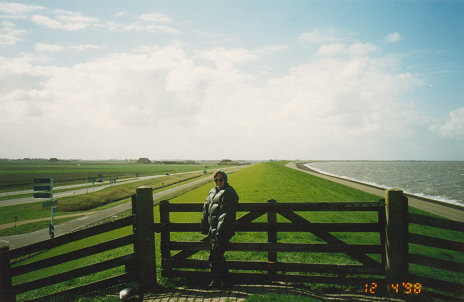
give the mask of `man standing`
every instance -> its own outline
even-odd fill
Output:
[[[209,193],[204,204],[201,223],[201,230],[203,234],[208,234],[210,241],[210,252],[209,261],[213,278],[209,286],[213,288],[222,288],[229,285],[227,277],[228,272],[225,259],[224,254],[227,249],[230,238],[235,234],[234,230],[235,226],[236,212],[236,208],[238,203],[239,197],[235,190],[228,183],[227,175],[224,171],[219,171],[214,174],[215,187]]]

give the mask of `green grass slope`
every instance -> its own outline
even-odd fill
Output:
[[[235,189],[240,197],[240,202],[265,202],[270,199],[274,199],[278,202],[299,202],[352,201],[377,201],[379,198],[375,195],[364,192],[292,169],[283,166],[288,162],[278,161],[280,162],[264,162],[236,172],[229,175],[229,182]],[[209,190],[215,185],[211,180],[211,183],[176,198],[171,202],[204,202]]]

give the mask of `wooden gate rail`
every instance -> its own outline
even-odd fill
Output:
[[[112,268],[120,266],[127,264],[129,260],[134,254],[130,254],[124,256],[100,262],[90,265],[51,276],[13,286],[14,291],[17,294],[52,285],[57,283],[66,281],[80,277],[92,274],[106,270]]]
[[[49,267],[76,260],[127,245],[134,244],[135,240],[135,235],[130,235],[94,245],[63,254],[30,263],[13,266],[10,270],[10,276],[11,278],[30,273]],[[13,285],[12,292],[16,295],[48,286],[99,272],[116,267],[128,265],[134,258],[133,253],[83,267],[56,274],[42,278]],[[65,235],[13,250],[8,253],[10,259],[20,258],[25,255],[41,252],[57,247],[61,245],[132,225],[134,220],[134,216],[129,216],[116,221],[100,225]],[[43,299],[58,294],[67,294],[84,290],[95,290],[119,283],[125,283],[135,279],[128,273],[123,273],[104,280],[102,280],[76,288],[61,291],[37,299]]]
[[[120,247],[126,245],[133,244],[134,240],[134,235],[129,235],[124,237],[98,244],[74,251],[63,254],[50,258],[48,258],[31,263],[11,268],[11,275],[16,276],[24,274],[41,269],[51,266],[60,264],[88,256]]]
[[[443,280],[440,280],[433,276],[427,276],[415,274],[410,274],[410,278],[416,280],[422,284],[426,288],[431,288],[437,290],[437,292],[425,291],[429,296],[445,299],[448,301],[464,301],[464,300],[457,297],[458,296],[462,297],[464,294],[464,278],[460,284]],[[460,273],[464,277],[464,263],[459,263],[454,261],[439,259],[419,254],[409,253],[408,258],[409,263],[436,268],[443,270]],[[409,233],[409,243],[419,245],[455,251],[464,253],[464,243],[451,240],[433,237],[419,234]],[[456,231],[460,232],[464,232],[464,223],[455,221],[426,216],[418,214],[408,213],[408,220],[409,223]],[[454,293],[455,296],[449,296]]]
[[[303,224],[277,223],[275,225],[279,232],[314,232],[319,230],[322,228],[328,232],[372,232],[377,233],[383,230],[382,226],[378,223],[307,223]],[[168,230],[172,232],[193,232],[198,233],[200,225],[199,223],[176,223],[174,224],[167,224],[165,230]],[[267,232],[269,229],[269,223],[254,223],[250,225],[244,225],[240,223],[236,223],[236,231],[261,232]],[[155,225],[155,227],[159,227]]]
[[[129,216],[112,222],[99,225],[86,229],[79,231],[74,232],[67,234],[51,239],[43,241],[33,244],[12,250],[9,253],[11,259],[18,258],[27,255],[32,254],[46,250],[68,243],[113,230],[128,226],[133,224],[134,216]]]
[[[56,295],[71,294],[93,291],[132,281],[138,281],[142,289],[153,288],[156,284],[156,276],[155,255],[153,233],[153,197],[152,188],[140,187],[132,197],[133,215],[111,222],[92,227],[20,248],[8,252],[8,247],[2,247],[0,251],[0,296],[3,301],[16,301],[16,295],[63,282],[121,266],[125,268],[125,273],[115,273],[105,279],[76,287],[49,294],[43,297],[37,297],[30,301],[43,300]],[[126,227],[132,226],[133,234],[110,240],[52,257],[26,264],[10,265],[15,260],[25,256],[42,252],[72,242]],[[128,245],[134,245],[134,252],[67,271],[62,271],[53,275],[12,285],[12,278],[50,267],[70,262]]]
[[[236,232],[268,232],[268,243],[256,242],[252,243],[230,242],[228,250],[233,251],[255,251],[268,253],[268,261],[227,261],[229,268],[233,270],[268,272],[264,274],[253,272],[246,273],[240,272],[231,272],[231,277],[242,281],[305,280],[318,280],[324,283],[356,283],[366,281],[383,280],[386,274],[384,263],[379,263],[365,254],[384,254],[383,238],[378,245],[347,244],[328,232],[378,232],[381,238],[385,231],[385,204],[384,200],[377,202],[304,203],[279,203],[271,200],[267,203],[238,203],[237,212],[248,212],[236,220]],[[209,269],[207,260],[186,259],[199,251],[209,250],[209,243],[206,236],[201,241],[193,242],[170,241],[170,232],[200,232],[200,223],[170,223],[170,212],[202,212],[203,203],[169,203],[169,201],[161,201],[160,208],[162,276],[179,276],[197,279],[208,273],[197,269]],[[378,223],[312,223],[299,215],[294,211],[373,211],[378,212]],[[342,253],[348,254],[361,263],[361,265],[290,263],[277,262],[277,253],[283,252]],[[277,232],[311,232],[328,244],[281,243],[277,242]],[[289,272],[320,273],[330,273],[338,276],[318,276],[288,275]],[[372,275],[373,278],[366,278],[344,277],[351,274]],[[252,221],[267,213],[268,221],[254,223]],[[291,221],[289,222],[277,222],[276,213]],[[384,261],[384,256],[379,257]]]

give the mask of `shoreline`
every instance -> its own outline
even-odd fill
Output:
[[[455,221],[464,222],[464,208],[459,206],[437,201],[408,194],[404,194],[408,197],[408,201],[409,206]],[[323,174],[307,167],[301,162],[289,162],[286,167],[290,168],[322,178],[364,191],[380,197],[381,198],[385,198],[385,189],[380,187],[354,181],[348,180],[347,179]]]
[[[342,180],[355,183],[366,186],[381,190],[387,190],[387,188],[382,187],[367,183],[346,178],[337,176],[330,174],[324,173],[310,168],[305,165],[311,162],[306,162],[304,163],[296,163],[296,166],[301,169],[307,170],[315,173]],[[457,204],[449,202],[434,199],[413,194],[409,193],[405,193],[403,194],[409,198],[413,198],[427,202],[438,204],[449,207],[464,211],[464,206]]]

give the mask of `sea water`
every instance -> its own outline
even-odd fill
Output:
[[[322,173],[360,182],[373,185],[387,189],[394,188],[403,190],[403,192],[426,198],[459,205],[464,207],[464,161],[358,161],[319,161],[306,164],[307,167]]]

